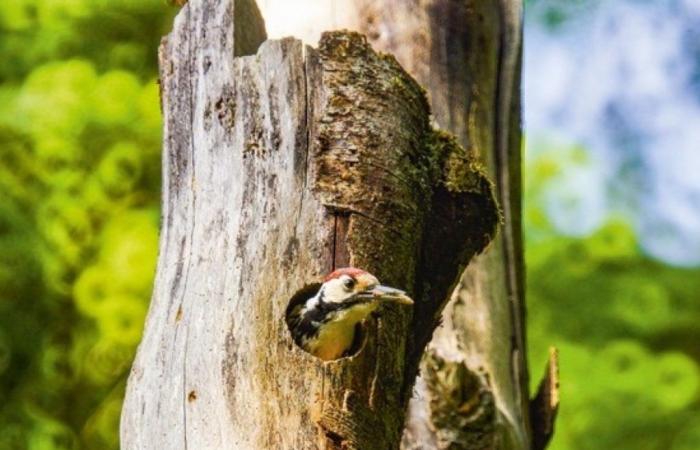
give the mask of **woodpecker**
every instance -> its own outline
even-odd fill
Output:
[[[360,323],[382,303],[389,302],[411,305],[413,301],[401,290],[381,285],[375,276],[361,269],[349,267],[336,270],[326,276],[323,283],[316,294],[304,301],[290,304],[286,319],[294,341],[306,351],[323,360],[332,360],[349,355],[352,350],[356,348]]]

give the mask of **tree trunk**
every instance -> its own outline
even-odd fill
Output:
[[[435,120],[439,126],[454,134],[460,144],[486,167],[497,188],[497,196],[503,212],[502,225],[494,243],[468,267],[443,315],[443,325],[436,330],[422,367],[422,375],[416,384],[402,444],[404,449],[436,448],[467,449],[540,449],[545,447],[551,435],[558,405],[557,358],[553,351],[538,395],[529,403],[525,334],[524,274],[521,233],[520,74],[522,39],[521,0],[333,0],[326,2],[299,0],[295,4],[314,20],[295,21],[283,16],[285,0],[259,0],[268,22],[278,26],[271,33],[294,34],[314,43],[324,29],[350,28],[366,34],[375,49],[395,55],[400,64],[426,89]]]
[[[376,54],[361,35],[346,32],[326,33],[315,50],[296,40],[267,41],[253,0],[191,0],[180,12],[160,51],[164,141],[162,230],[155,287],[143,337],[129,380],[120,427],[123,449],[398,449],[406,412],[423,351],[467,262],[487,245],[494,234],[498,215],[490,183],[469,153],[452,138],[432,128],[424,92],[392,57]],[[288,301],[301,292],[307,292],[325,273],[346,264],[361,267],[377,275],[385,283],[406,288],[415,300],[414,308],[388,307],[365,324],[364,343],[355,356],[325,363],[295,347],[284,320]]]

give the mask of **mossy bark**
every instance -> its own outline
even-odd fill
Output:
[[[122,448],[221,449],[398,449],[407,407],[423,350],[439,320],[440,313],[469,259],[484,249],[494,235],[498,217],[492,186],[476,161],[454,139],[432,128],[425,92],[391,56],[375,53],[362,35],[346,32],[326,33],[315,50],[294,39],[265,42],[252,54],[264,35],[260,20],[238,19],[258,15],[247,0],[191,0],[183,7],[161,49],[161,83],[165,126],[163,216],[156,283],[142,343],[130,375],[121,426]],[[287,304],[299,289],[317,281],[333,268],[348,265],[363,267],[386,283],[405,288],[417,302],[413,310],[388,306],[365,324],[366,341],[355,356],[325,363],[295,347],[284,322]],[[240,34],[249,38],[242,47],[235,43]]]

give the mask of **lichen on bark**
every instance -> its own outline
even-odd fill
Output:
[[[445,360],[433,351],[428,351],[423,358],[423,377],[428,387],[429,403],[429,419],[437,439],[436,445],[438,450],[489,450],[494,448],[494,431],[496,424],[497,411],[487,375],[473,371],[463,362]]]

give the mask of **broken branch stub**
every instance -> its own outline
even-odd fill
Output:
[[[130,375],[121,426],[122,448],[351,449],[364,450],[398,448],[405,411],[422,350],[436,324],[440,310],[466,262],[487,244],[496,227],[497,213],[489,182],[457,144],[430,128],[428,107],[422,90],[390,56],[375,54],[361,35],[343,32],[326,33],[316,51],[293,39],[263,42],[256,55],[234,58],[233,1],[190,1],[180,12],[173,31],[161,49],[161,78],[165,126],[163,220],[156,282],[144,336]],[[414,313],[390,306],[366,324],[367,339],[357,355],[325,364],[294,346],[284,321],[287,302],[303,286],[313,283],[335,266],[354,265],[375,273],[383,282],[407,289],[417,302]]]
[[[530,403],[530,414],[532,421],[533,450],[544,450],[549,443],[554,433],[556,419],[558,412],[560,399],[559,386],[559,359],[558,350],[554,347],[550,347],[549,351],[549,355],[544,376],[539,386],[536,394]]]

